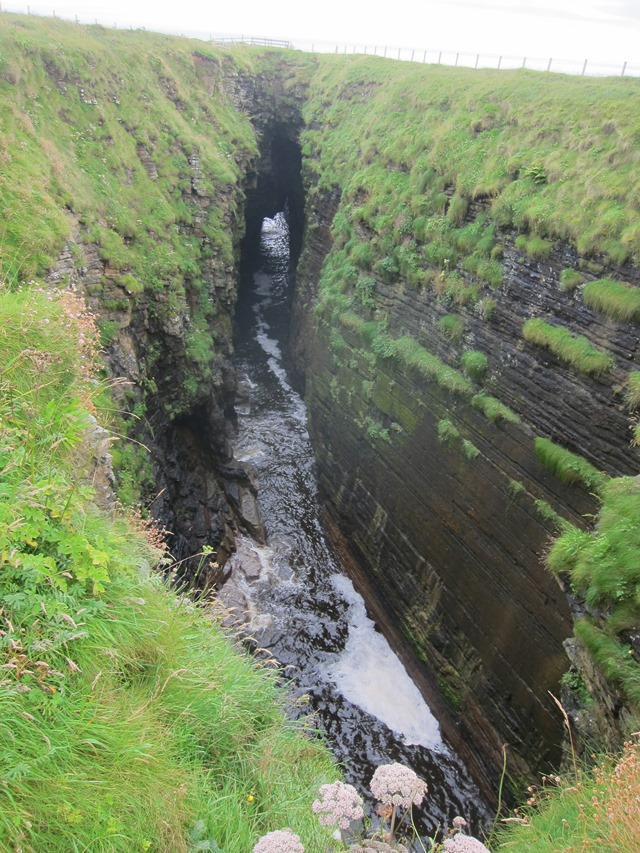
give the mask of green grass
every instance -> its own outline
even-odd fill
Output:
[[[324,851],[329,839],[309,809],[319,785],[335,776],[336,769],[325,748],[299,725],[287,722],[275,674],[262,668],[226,636],[209,612],[170,592],[148,568],[165,556],[135,520],[97,508],[89,478],[94,448],[86,437],[100,385],[95,382],[97,328],[74,295],[31,290],[0,290],[0,415],[2,420],[0,506],[0,595],[4,626],[0,640],[3,680],[0,696],[0,774],[4,780],[0,808],[0,837],[4,846],[30,853],[53,851],[183,851],[216,848],[245,853],[265,831],[289,824],[304,838],[308,850]]]
[[[627,405],[630,410],[636,409],[640,404],[640,371],[631,371],[627,377],[624,394]]]
[[[457,343],[461,341],[464,334],[464,323],[462,319],[459,315],[445,315],[439,320],[438,325],[439,328],[444,337],[453,342]]]
[[[569,268],[562,270],[560,276],[560,288],[561,292],[570,292],[574,290],[583,283],[584,278],[580,272],[574,269]]]
[[[610,317],[627,322],[631,322],[640,319],[640,289],[625,283],[609,279],[601,279],[587,283],[582,290],[582,298],[584,303],[590,307]]]
[[[516,413],[496,398],[484,393],[479,393],[474,395],[471,402],[474,407],[481,410],[489,421],[494,422],[501,420],[512,423],[520,423],[521,419]]]
[[[528,236],[523,234],[517,237],[515,243],[516,247],[535,259],[542,259],[547,258],[553,248],[553,244],[549,241],[536,236]]]
[[[581,335],[575,335],[563,327],[550,324],[540,318],[531,318],[523,325],[523,337],[528,342],[548,349],[561,360],[583,373],[597,375],[603,373],[612,367],[613,363],[612,357],[606,353],[592,346],[586,337]]]
[[[640,783],[640,756],[637,742],[629,742],[620,756],[600,756],[597,766],[589,772],[577,765],[576,772],[545,776],[529,790],[530,805],[521,808],[493,833],[488,843],[493,853],[557,853],[563,851],[597,850],[601,853],[637,853],[637,830],[640,820],[640,803],[637,794]]]
[[[488,367],[488,360],[485,354],[476,350],[468,350],[462,354],[460,361],[463,371],[470,377],[479,383],[484,377]]]
[[[640,546],[640,486],[636,477],[613,478],[601,488],[602,503],[596,529],[592,532],[586,532],[571,526],[554,542],[547,559],[550,569],[555,573],[567,575],[577,593],[582,596],[590,607],[597,607],[602,615],[596,623],[583,620],[576,625],[576,634],[585,642],[601,669],[640,711],[640,666],[620,634],[625,630],[636,629],[640,622],[640,602],[637,595],[640,584],[640,564],[638,557]]]
[[[600,492],[608,480],[607,476],[581,456],[573,453],[543,437],[535,437],[534,442],[536,456],[541,465],[553,474],[563,483],[567,485],[582,485],[590,491]]]
[[[444,389],[453,394],[467,396],[471,394],[472,388],[470,380],[460,372],[442,362],[439,358],[428,351],[412,338],[408,336],[404,336],[394,342],[394,355],[406,366],[416,370],[423,376],[429,380],[434,381]]]

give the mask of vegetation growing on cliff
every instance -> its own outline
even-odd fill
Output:
[[[4,746],[1,760],[0,835],[4,848],[37,852],[66,850],[179,851],[219,848],[246,853],[261,833],[287,822],[307,841],[308,849],[325,849],[327,839],[307,808],[320,784],[336,771],[324,748],[299,727],[286,722],[274,678],[233,645],[206,611],[171,593],[149,569],[163,555],[131,520],[96,507],[90,472],[96,441],[91,411],[100,387],[94,383],[95,327],[73,293],[0,290],[0,320],[4,331],[0,345],[0,463],[3,475],[0,496],[0,611],[2,615],[0,729]]]
[[[640,563],[638,559],[640,547],[640,481],[638,477],[613,478],[601,488],[602,504],[596,530],[590,533],[571,526],[554,542],[547,559],[552,572],[568,575],[572,586],[593,611],[576,623],[576,634],[587,646],[602,670],[640,715],[640,657],[630,634],[640,625]]]
[[[225,57],[210,45],[139,31],[114,32],[108,29],[3,13],[0,17],[0,209],[3,213],[0,259],[0,276],[9,282],[24,281],[34,274],[45,275],[54,268],[65,245],[71,259],[58,276],[86,281],[92,304],[101,306],[106,337],[113,339],[138,307],[149,324],[178,331],[180,323],[185,327],[181,344],[186,374],[168,408],[174,416],[185,408],[216,375],[214,334],[216,310],[210,278],[229,268],[234,259],[233,235],[243,166],[257,151],[254,131],[246,117],[226,98],[221,81],[225,73]],[[150,349],[145,354],[144,372],[151,383],[159,354]],[[233,66],[243,68],[243,60],[238,56]],[[225,205],[210,201],[224,197]]]

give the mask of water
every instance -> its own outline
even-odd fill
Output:
[[[330,746],[343,766],[346,778],[366,796],[373,771],[379,764],[399,761],[413,768],[429,784],[429,794],[417,817],[421,832],[430,833],[460,813],[476,828],[487,819],[486,811],[460,760],[443,741],[438,723],[382,634],[367,614],[364,602],[338,564],[325,538],[320,520],[313,456],[306,427],[306,406],[289,382],[283,356],[286,345],[288,317],[288,233],[284,217],[279,213],[274,220],[265,220],[261,240],[261,267],[251,278],[252,298],[239,305],[235,363],[243,377],[245,400],[238,407],[240,429],[234,455],[253,467],[259,492],[259,505],[267,531],[267,544],[261,547],[244,538],[234,560],[233,584],[222,595],[248,614],[248,633],[283,665],[294,698],[292,704],[314,713],[316,725],[325,732]],[[308,703],[295,701],[308,696]]]

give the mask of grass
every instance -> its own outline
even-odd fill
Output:
[[[565,268],[560,275],[560,288],[561,292],[570,292],[574,290],[582,284],[584,280],[584,278],[580,272],[571,268]]]
[[[561,360],[583,373],[593,375],[599,375],[612,367],[613,363],[612,357],[603,351],[593,347],[585,336],[572,334],[568,329],[550,324],[540,318],[531,318],[523,325],[523,337],[528,342],[548,349]]]
[[[512,423],[521,423],[521,418],[515,412],[496,398],[490,395],[483,393],[479,393],[474,395],[471,402],[474,407],[480,409],[489,421],[494,422],[501,420]]]
[[[610,279],[600,279],[587,283],[582,290],[582,299],[586,305],[614,319],[628,322],[632,322],[640,318],[640,289],[628,284]]]
[[[234,261],[233,218],[242,196],[238,188],[247,160],[257,154],[255,132],[249,121],[223,94],[223,52],[207,44],[140,31],[117,31],[95,26],[74,25],[56,19],[4,14],[0,18],[0,135],[5,153],[0,158],[0,279],[15,283],[48,273],[67,241],[76,271],[89,264],[93,244],[106,268],[100,282],[104,307],[122,315],[140,305],[152,326],[170,323],[175,317],[188,317],[189,332],[183,357],[192,382],[176,385],[171,406],[175,416],[208,390],[213,375],[210,356],[217,306],[210,280],[212,270],[230,265]],[[200,191],[210,198],[230,197],[230,205],[204,204],[191,187],[197,170]],[[146,349],[144,371],[153,376],[155,353]],[[238,73],[248,69],[247,61],[238,56],[233,63]]]
[[[334,764],[322,745],[300,726],[286,721],[275,674],[262,668],[227,637],[209,613],[169,591],[148,568],[166,555],[147,526],[96,507],[89,474],[93,448],[86,438],[99,387],[95,381],[97,328],[74,294],[28,290],[0,291],[0,317],[5,331],[0,342],[0,406],[2,419],[0,509],[0,592],[4,627],[0,639],[3,679],[0,694],[0,773],[4,781],[0,809],[0,835],[4,846],[30,853],[65,850],[128,851],[182,851],[217,848],[245,853],[265,831],[289,824],[305,839],[309,850],[324,850],[329,839],[308,808],[320,784],[335,776]]]
[[[624,394],[628,408],[633,411],[635,409],[640,405],[640,371],[631,371],[627,377]]]
[[[640,784],[640,747],[635,739],[626,745],[622,754],[616,757],[602,757],[593,772],[579,771],[577,776],[545,776],[540,784],[531,788],[530,805],[521,809],[493,834],[490,841],[491,850],[497,853],[512,851],[519,853],[556,853],[560,851],[598,850],[602,853],[635,853],[637,849],[637,828],[640,823],[640,801],[637,795]]]
[[[640,564],[637,558],[640,546],[640,485],[634,476],[610,479],[601,489],[601,506],[596,529],[592,532],[586,532],[570,526],[553,544],[547,558],[549,568],[555,573],[568,576],[574,589],[591,608],[597,608],[601,615],[597,621],[583,620],[576,624],[576,633],[586,644],[602,671],[625,695],[636,708],[640,711],[640,666],[620,632],[636,629],[640,621],[640,604],[637,593],[640,582]]]
[[[449,315],[442,316],[438,323],[438,326],[443,336],[452,342],[457,343],[461,341],[464,334],[464,323],[462,319],[459,315]]]
[[[460,361],[463,371],[470,377],[479,383],[484,377],[488,367],[488,360],[485,354],[476,350],[468,350],[462,354]]]
[[[582,485],[590,491],[599,493],[607,482],[608,477],[581,456],[573,453],[544,437],[535,437],[534,442],[536,456],[541,465],[553,474],[563,483],[567,485]]]

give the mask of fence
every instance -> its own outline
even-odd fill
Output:
[[[242,43],[284,49],[292,49],[310,52],[344,54],[350,53],[370,55],[405,61],[480,69],[484,68],[509,69],[526,68],[532,70],[592,76],[619,76],[640,77],[640,66],[623,61],[616,65],[586,59],[582,60],[525,56],[495,55],[480,53],[448,51],[419,48],[408,48],[371,44],[349,44],[323,41],[274,39],[246,35],[210,34],[200,31],[175,31],[171,34],[183,35],[220,44]],[[0,12],[11,12],[31,14],[30,6],[25,4],[19,9],[10,9],[0,0]],[[78,23],[98,24],[98,20],[84,21],[76,15],[71,19]],[[115,21],[112,26],[117,29]],[[52,16],[57,17],[54,10]]]
[[[406,48],[362,43],[356,44],[296,40],[290,43],[291,48],[309,52],[371,55],[403,61],[471,68],[490,68],[503,70],[525,68],[533,70],[588,76],[640,76],[640,65],[633,65],[624,60],[617,65],[599,62],[586,59],[582,60],[528,56],[496,55],[471,52],[435,50],[419,48]],[[223,40],[228,43],[254,43],[248,36],[212,36],[211,40],[217,43]]]

